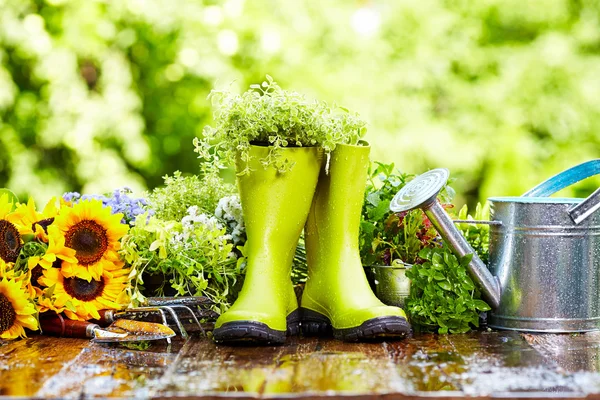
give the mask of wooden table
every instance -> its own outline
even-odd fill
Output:
[[[529,335],[512,332],[477,332],[463,335],[418,335],[400,342],[349,344],[326,338],[289,338],[287,345],[275,347],[239,347],[217,346],[208,339],[199,337],[174,342],[169,348],[163,341],[143,351],[93,344],[86,340],[33,336],[25,340],[0,343],[0,395],[73,398],[100,397],[127,397],[156,398],[176,397],[195,398],[234,397],[296,397],[301,398],[342,395],[348,398],[389,398],[440,397],[449,398],[471,396],[484,398],[511,397],[536,398],[600,398],[600,352],[600,333],[572,335]]]

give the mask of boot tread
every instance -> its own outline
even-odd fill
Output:
[[[405,318],[397,316],[383,316],[370,319],[364,322],[360,326],[343,329],[337,329],[333,327],[329,319],[324,315],[309,309],[301,308],[302,316],[302,321],[301,323],[302,331],[305,336],[333,336],[337,339],[349,342],[365,341],[383,339],[402,339],[410,333],[410,325]]]
[[[297,336],[300,332],[300,311],[296,309],[286,317],[287,331],[281,331],[270,328],[268,325],[257,321],[235,321],[223,324],[221,327],[217,328],[213,331],[213,336],[216,343],[245,344],[283,344],[286,340],[286,336]]]
[[[213,337],[216,343],[241,344],[247,343],[252,345],[261,344],[285,344],[286,336],[286,331],[278,331],[270,328],[264,323],[253,321],[236,321],[223,324],[221,327],[217,328],[213,331]]]

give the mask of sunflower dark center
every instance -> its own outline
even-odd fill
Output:
[[[39,287],[38,279],[43,275],[43,269],[38,263],[31,271],[31,282],[33,286]]]
[[[46,234],[48,233],[48,226],[49,226],[54,222],[54,218],[50,218],[42,220],[36,222],[32,224],[32,229],[35,233],[36,227],[36,225],[39,225],[43,229]]]
[[[65,243],[67,247],[76,250],[76,257],[80,264],[87,266],[98,262],[103,256],[108,247],[108,242],[107,231],[100,225],[94,221],[88,220],[83,220],[69,229],[65,236]]]
[[[9,300],[4,294],[0,294],[0,334],[10,329],[15,321],[17,315],[12,304]]]
[[[99,281],[93,280],[93,279],[89,282],[83,279],[79,278],[64,278],[64,287],[66,292],[72,297],[82,301],[91,301],[101,296],[105,285],[103,280]]]
[[[5,220],[0,220],[0,257],[6,262],[16,262],[20,251],[21,245],[21,238],[19,233],[16,227],[11,223]]]

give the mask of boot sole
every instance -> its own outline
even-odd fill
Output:
[[[335,329],[327,317],[317,312],[306,309],[301,309],[302,317],[301,325],[304,336],[332,336],[339,340],[351,342],[392,339],[399,340],[405,338],[410,332],[410,325],[406,319],[398,316],[386,316],[373,318],[364,322],[357,327],[342,329]]]
[[[299,310],[295,310],[286,318],[287,326],[287,331],[281,331],[270,328],[267,324],[255,321],[237,321],[225,323],[220,327],[213,330],[213,337],[215,342],[221,344],[241,344],[260,345],[281,344],[285,343],[287,336],[297,336],[300,332],[300,315]]]

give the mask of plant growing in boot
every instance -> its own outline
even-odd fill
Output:
[[[288,171],[293,163],[281,150],[287,147],[298,147],[317,146],[330,153],[338,144],[356,144],[366,132],[366,123],[355,114],[342,107],[330,106],[324,101],[310,101],[297,92],[284,90],[271,78],[268,74],[264,83],[251,85],[249,90],[242,94],[213,90],[209,96],[213,104],[215,127],[205,126],[202,139],[196,138],[194,142],[199,157],[212,161],[204,164],[222,168],[225,164],[232,164],[239,158],[246,167],[237,174],[249,173],[250,149],[251,144],[269,146],[269,152],[259,161],[266,166],[274,166],[279,172]]]
[[[235,163],[239,193],[245,220],[247,240],[244,250],[247,262],[244,284],[238,298],[231,308],[216,321],[213,337],[218,342],[284,343],[287,334],[296,334],[299,329],[300,315],[290,276],[294,253],[309,213],[323,164],[323,153],[332,151],[341,144],[356,144],[365,132],[365,123],[354,114],[342,109],[336,111],[323,102],[308,101],[301,94],[282,90],[269,75],[261,85],[252,85],[250,90],[241,95],[217,91],[210,93],[215,107],[215,126],[204,129],[204,138],[195,140],[196,151],[206,160],[203,164],[213,166],[205,173],[213,173],[224,164]]]

